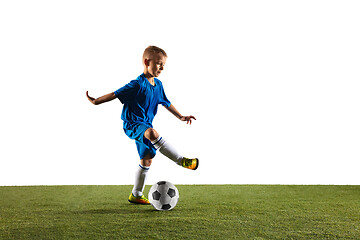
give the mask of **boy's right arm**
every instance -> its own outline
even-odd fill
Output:
[[[116,96],[114,92],[110,93],[95,99],[95,98],[89,96],[88,92],[87,90],[86,95],[88,99],[92,104],[97,105],[113,100],[117,97]]]

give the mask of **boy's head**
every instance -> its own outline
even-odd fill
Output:
[[[155,55],[161,55],[166,58],[167,58],[167,56],[166,52],[162,49],[158,47],[154,46],[150,46],[146,48],[143,54],[143,62],[146,59],[150,59]]]
[[[143,58],[144,72],[149,74],[153,77],[158,77],[163,69],[166,62],[167,56],[166,52],[162,49],[158,47],[154,46],[150,46],[145,49],[143,56]]]

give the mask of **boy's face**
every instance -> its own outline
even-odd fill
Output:
[[[161,73],[164,68],[166,61],[167,58],[161,54],[155,54],[151,56],[150,59],[145,59],[145,65],[148,73],[149,73],[154,77],[158,77]]]

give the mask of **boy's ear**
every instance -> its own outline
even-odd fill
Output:
[[[150,62],[150,59],[144,59],[144,62],[145,66],[149,66]]]

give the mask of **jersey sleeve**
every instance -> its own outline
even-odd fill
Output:
[[[136,80],[132,80],[131,82],[120,88],[114,92],[115,96],[124,104],[135,99],[138,91],[139,91],[140,86]]]
[[[162,83],[161,85],[161,91],[160,104],[161,104],[166,107],[170,107],[171,103],[166,96]]]

